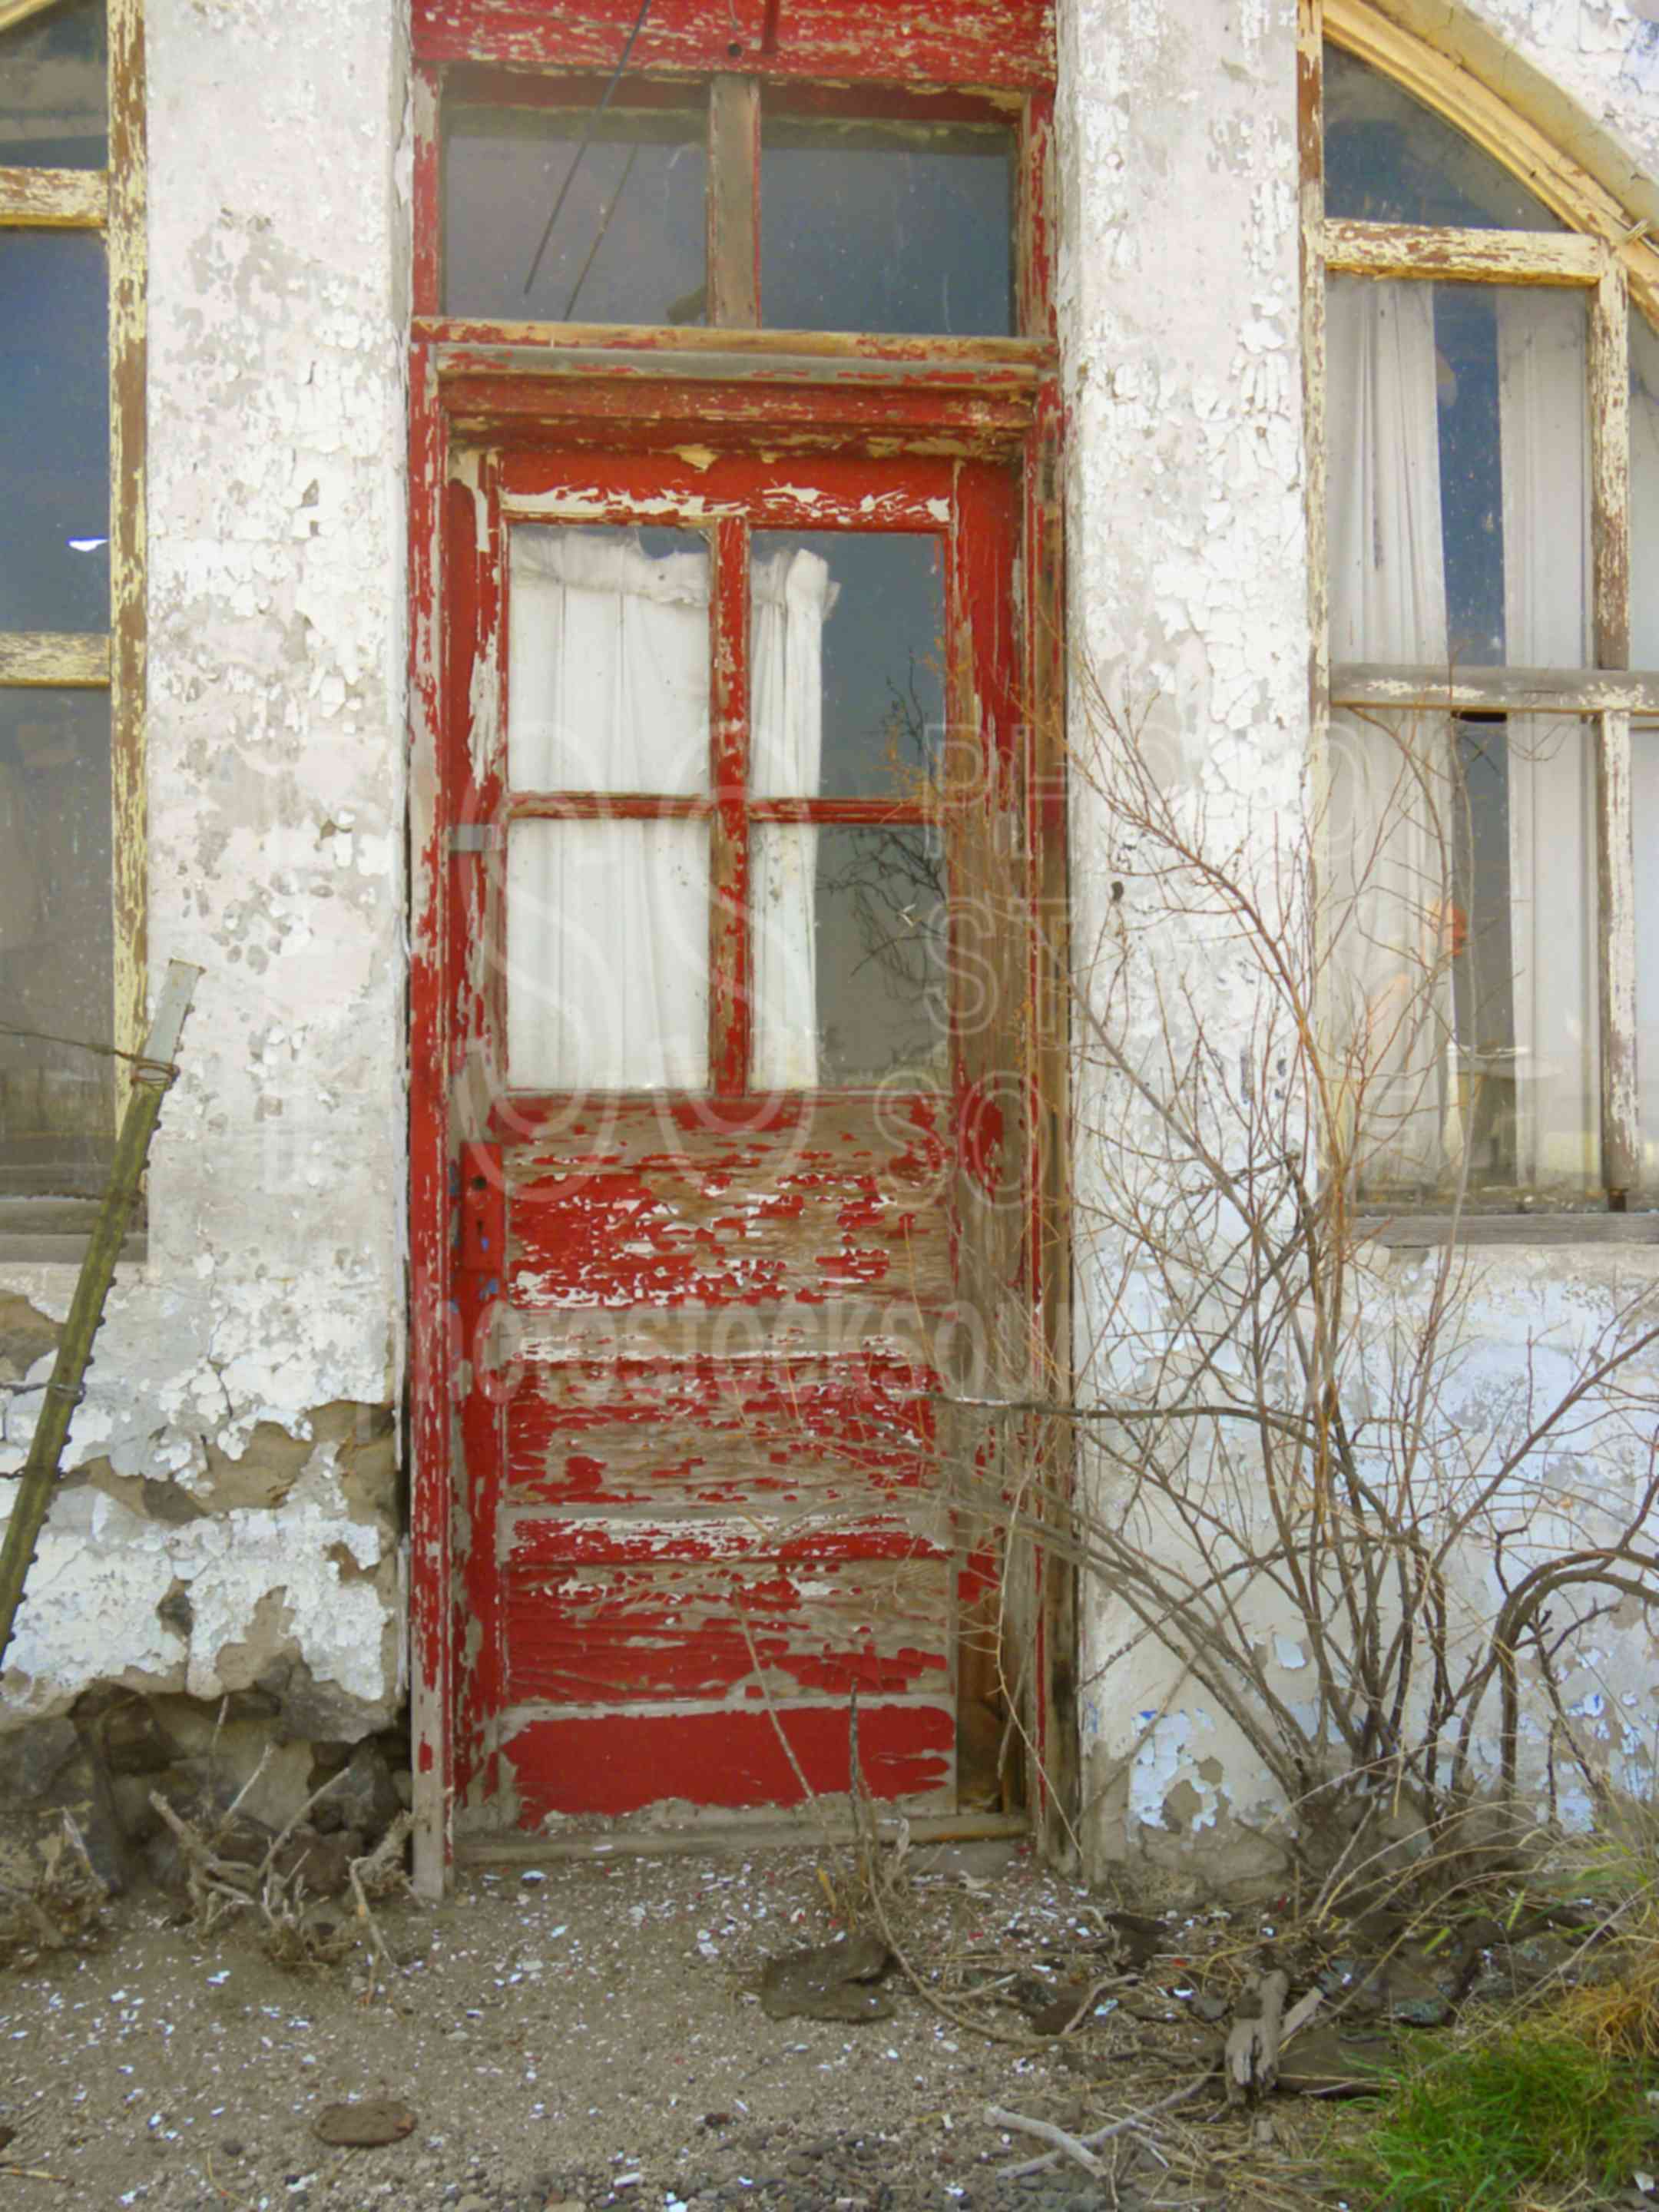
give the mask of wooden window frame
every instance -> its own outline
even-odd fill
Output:
[[[1066,1090],[1069,1041],[1059,383],[1052,307],[1053,33],[1047,0],[991,0],[915,29],[908,1],[659,0],[629,67],[647,77],[707,79],[715,142],[708,196],[708,327],[494,322],[441,315],[441,115],[447,82],[471,92],[495,69],[555,79],[609,74],[639,13],[634,0],[592,0],[554,15],[527,0],[415,0],[410,392],[410,1236],[413,1382],[410,1626],[417,1889],[441,1893],[452,1869],[457,1648],[466,1632],[451,1509],[462,1447],[465,1346],[455,1337],[453,1088],[486,1073],[465,1055],[463,1010],[445,981],[464,927],[445,793],[465,780],[453,769],[449,623],[500,620],[501,548],[483,549],[460,574],[443,574],[451,483],[495,444],[678,456],[694,474],[711,451],[926,454],[1000,460],[1018,471],[1018,629],[1026,643],[1030,830],[1036,851],[1030,988],[1035,1015],[1029,1241],[1044,1379],[1062,1391],[1070,1368]],[[783,331],[757,326],[760,91],[775,83],[810,106],[821,82],[825,100],[877,115],[1005,116],[1015,125],[1014,336],[981,338]],[[1075,1809],[1075,1576],[1061,1568],[1035,1587],[1033,1717],[1047,1760],[1031,1816],[1052,1850],[1063,1852]]]
[[[92,1041],[134,1053],[143,1041],[147,1000],[147,825],[143,738],[146,678],[145,523],[147,131],[142,0],[107,0],[108,167],[102,171],[0,167],[0,230],[82,230],[104,238],[107,258],[110,426],[110,622],[107,634],[0,633],[0,687],[102,689],[110,696],[113,994],[106,1024],[93,1024]],[[74,1206],[54,1206],[52,1230],[40,1233],[29,1227],[39,1203],[27,1199],[0,1210],[0,1253],[13,1260],[74,1260],[82,1248],[81,1226]],[[47,12],[57,0],[0,0],[0,32]],[[126,1091],[126,1061],[117,1060],[117,1116]]]
[[[1641,218],[1466,69],[1359,0],[1298,0],[1298,101],[1304,434],[1308,458],[1311,717],[1316,761],[1326,761],[1332,709],[1517,712],[1589,721],[1595,745],[1597,873],[1601,916],[1597,1018],[1601,1047],[1600,1154],[1605,1213],[1490,1212],[1402,1209],[1373,1231],[1390,1243],[1659,1241],[1659,1212],[1627,1213],[1632,1196],[1659,1207],[1659,1191],[1643,1186],[1637,1050],[1632,717],[1659,714],[1659,672],[1630,671],[1629,322],[1632,304],[1659,330],[1659,252]],[[1327,509],[1326,282],[1334,274],[1383,280],[1569,287],[1585,294],[1589,313],[1587,404],[1590,411],[1594,665],[1580,670],[1332,666],[1329,657]],[[1425,227],[1328,218],[1324,204],[1322,56],[1328,40],[1399,85],[1514,175],[1570,229],[1565,234]],[[1571,1234],[1542,1231],[1550,1220],[1571,1222]]]

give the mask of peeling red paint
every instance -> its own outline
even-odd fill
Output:
[[[877,1794],[954,1802],[956,1620],[964,1605],[988,1606],[983,1565],[956,1557],[939,1474],[938,1348],[974,1314],[1033,1286],[1036,1216],[1021,1201],[1033,1144],[1016,1021],[1027,972],[1017,889],[991,1021],[958,1039],[957,1105],[933,1097],[749,1097],[747,843],[757,819],[908,820],[873,802],[757,802],[746,797],[748,528],[929,529],[948,543],[951,720],[980,749],[952,884],[963,891],[999,838],[1024,866],[1018,471],[1042,378],[1052,368],[1037,133],[1027,121],[1019,273],[1023,338],[979,345],[740,332],[548,331],[440,322],[436,237],[416,240],[417,356],[428,368],[416,506],[417,773],[437,796],[416,848],[417,1666],[444,1682],[444,1722],[422,1739],[418,1768],[475,1802],[499,1793],[526,1826],[550,1813],[623,1813],[672,1797],[729,1806],[799,1802],[799,1785],[760,1701],[757,1667],[815,1790],[846,1788],[846,1693],[857,1684],[866,1777]],[[448,829],[532,812],[594,816],[672,809],[654,798],[514,793],[506,783],[507,630],[502,549],[511,520],[550,515],[705,528],[714,542],[709,796],[672,806],[709,823],[716,890],[709,931],[712,1096],[573,1101],[510,1093],[502,1084],[506,947],[500,841],[450,854]],[[1033,90],[1027,117],[1046,118],[1048,15],[1039,0],[1001,0],[938,24],[890,0],[863,10],[802,3],[782,11],[769,67],[807,74],[836,53],[854,106],[862,76]],[[432,108],[438,70],[462,58],[588,68],[582,40],[611,32],[604,7],[577,21],[520,0],[417,0],[418,100]],[[742,30],[762,0],[657,0],[645,65],[705,69],[696,41]],[[467,1178],[442,1186],[459,1146],[500,1148],[506,1242]],[[416,158],[416,206],[436,225],[437,136],[429,114]],[[471,1377],[453,1419],[436,1375]],[[511,1326],[500,1358],[486,1349],[503,1313]]]

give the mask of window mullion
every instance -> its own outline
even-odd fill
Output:
[[[143,753],[147,646],[145,581],[146,475],[147,112],[142,0],[108,0],[109,208],[107,234],[109,296],[112,827],[115,1042],[136,1050],[148,1027],[147,810]],[[125,1105],[127,1065],[118,1061],[118,1105]]]
[[[49,168],[0,167],[0,228],[102,229],[107,219],[110,190],[106,174],[102,171]]]
[[[109,636],[101,633],[0,633],[0,686],[101,688],[110,683],[111,658]]]
[[[759,207],[760,104],[758,80],[751,76],[720,73],[713,78],[709,90],[707,222],[708,322],[712,325],[752,329],[759,325]]]
[[[1626,670],[1630,655],[1630,467],[1628,288],[1622,265],[1608,252],[1598,285],[1589,297],[1589,399],[1592,440],[1592,513],[1595,662],[1603,669]]]
[[[1622,1209],[1627,1192],[1639,1183],[1641,1158],[1638,1078],[1631,724],[1627,711],[1601,714],[1597,724],[1597,836],[1601,920],[1598,959],[1603,1177],[1611,1206]],[[1595,659],[1601,669],[1626,671],[1631,656],[1630,561],[1631,557],[1628,292],[1625,270],[1608,252],[1590,301],[1588,373],[1590,423]]]
[[[1628,713],[1611,709],[1597,717],[1596,793],[1600,921],[1598,963],[1603,1181],[1613,1209],[1622,1211],[1627,1193],[1640,1182],[1640,1138],[1637,1066],[1635,938],[1631,724]]]
[[[752,963],[749,908],[750,830],[747,809],[750,705],[749,527],[736,519],[720,521],[713,532],[711,764],[714,803],[710,861],[710,1085],[718,1096],[740,1096],[747,1089],[750,1053],[750,979]]]

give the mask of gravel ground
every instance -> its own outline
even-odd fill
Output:
[[[441,1908],[393,1903],[380,1917],[401,1968],[386,1993],[365,2000],[361,1963],[297,1976],[270,1966],[245,1929],[201,1937],[167,1900],[151,1895],[121,1901],[99,1947],[0,1977],[0,2212],[62,2203],[180,2212],[185,2208],[398,2208],[398,2212],[720,2212],[740,2203],[771,2212],[1138,2212],[1147,2204],[1247,2205],[1237,2159],[1251,2123],[1223,2117],[1209,2124],[1229,2167],[1179,2182],[1130,2143],[1101,2180],[1076,2167],[1012,2181],[998,2170],[1042,2146],[1002,2134],[985,2119],[988,2103],[1082,2127],[1140,2106],[1178,2080],[1166,2048],[1151,2075],[1109,2002],[1079,2036],[1031,2051],[1003,2045],[941,2016],[892,1977],[892,2017],[854,2025],[766,2016],[755,1991],[765,1960],[839,1932],[822,1854],[788,1849],[740,1859],[605,1858],[554,1866],[544,1875],[468,1875]],[[1014,1959],[1028,1990],[1066,1984],[1067,1954],[1101,1936],[1087,1895],[1004,1848],[915,1853],[892,1903],[908,1950],[921,1964],[981,1957],[997,1972]],[[331,2149],[315,2134],[317,2115],[335,2102],[388,2096],[413,2107],[415,2131],[384,2148]],[[984,2007],[1007,2034],[1029,2036],[1018,2011]]]

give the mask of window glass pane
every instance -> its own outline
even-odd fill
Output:
[[[754,1085],[761,1091],[939,1079],[945,1065],[947,940],[942,848],[937,832],[927,828],[860,828],[757,824],[751,847],[755,1013]]]
[[[586,108],[550,112],[460,110],[450,118],[445,139],[443,303],[449,314],[507,319],[662,325],[705,320],[705,123],[701,112],[612,110],[599,119],[571,179],[572,167],[589,121]],[[562,192],[563,203],[530,289],[526,289],[544,233]]]
[[[1565,228],[1513,174],[1389,78],[1332,45],[1324,48],[1326,211],[1331,217],[1465,228],[1558,231]]]
[[[1593,1188],[1598,1177],[1597,925],[1593,746],[1583,724],[1534,717],[1448,717],[1429,714],[1336,719],[1332,733],[1327,925],[1349,1122],[1361,1185],[1372,1194],[1441,1189],[1465,1176],[1473,1192],[1521,1188],[1574,1194]]]
[[[507,875],[507,1025],[509,1080],[518,1089],[603,1090],[706,1086],[710,831],[704,820],[514,821],[509,830]]]
[[[708,790],[709,776],[709,567],[708,541],[696,532],[668,530],[519,526],[511,532],[508,742],[510,782],[519,791],[585,790],[686,796]]]
[[[104,0],[64,0],[0,34],[0,167],[101,168],[106,164],[106,40]]]
[[[1636,726],[1632,732],[1633,836],[1637,857],[1634,899],[1637,951],[1637,1040],[1643,1186],[1650,1196],[1659,1197],[1659,870],[1645,857],[1659,850],[1659,722]]]
[[[109,695],[100,690],[0,689],[0,1191],[91,1195],[101,1190],[109,1164],[113,1124],[112,1061],[16,1030],[32,1030],[107,1045],[113,1018]]]
[[[1659,335],[1638,315],[1632,316],[1632,661],[1635,667],[1659,671]]]
[[[1379,283],[1342,277],[1328,289],[1329,522],[1333,660],[1431,665],[1582,666],[1589,661],[1591,593],[1585,299],[1576,290]]]
[[[84,234],[15,231],[0,233],[0,486],[4,486],[4,513],[0,517],[0,630],[88,631],[106,629],[108,622],[109,443],[105,256],[101,240]]]
[[[761,184],[762,321],[770,328],[970,335],[1003,335],[1012,331],[1012,134],[995,127],[841,122],[768,112],[763,119]]]
[[[757,532],[752,541],[752,790],[763,797],[891,797],[920,805],[932,795],[944,741],[944,601],[941,540],[924,535]]]

